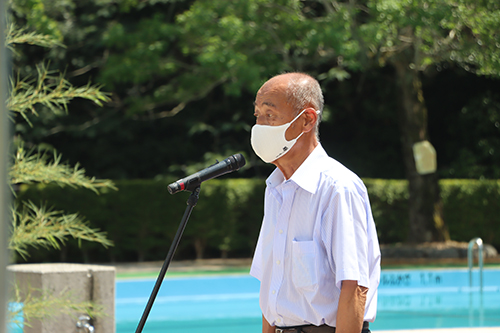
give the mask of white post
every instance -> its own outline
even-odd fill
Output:
[[[4,46],[6,27],[5,12],[6,10],[4,0],[0,0],[0,333],[7,332],[7,324],[6,320],[8,285],[6,270],[9,257],[7,247],[9,216],[9,193],[7,181],[8,163],[9,141],[10,128],[7,116],[6,102],[7,86],[7,53]]]

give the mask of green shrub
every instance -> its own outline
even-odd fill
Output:
[[[407,236],[409,227],[408,204],[409,193],[408,188],[408,182],[403,180],[363,179],[369,194],[372,212],[377,228],[377,232],[380,243],[385,244],[400,242],[404,241]]]
[[[184,213],[189,193],[183,192],[171,196],[167,190],[168,182],[149,180],[122,180],[115,183],[119,190],[115,191],[110,190],[100,195],[85,190],[43,185],[21,186],[17,200],[30,200],[34,202],[50,202],[56,209],[71,212],[78,212],[92,222],[93,227],[106,231],[116,246],[107,249],[88,243],[83,243],[80,248],[73,242],[69,242],[62,252],[39,250],[30,252],[30,261],[63,261],[108,262],[162,260],[166,255]],[[191,215],[174,258],[181,259],[206,256],[218,257],[229,253],[233,256],[251,256],[260,228],[263,202],[264,182],[247,179],[229,179],[225,180],[213,180],[202,184],[199,200]]]
[[[62,252],[41,250],[31,251],[30,261],[118,262],[164,260],[185,209],[189,193],[183,192],[171,196],[167,190],[168,181],[142,180],[122,180],[115,182],[119,191],[109,190],[99,196],[87,190],[38,185],[23,185],[20,189],[17,200],[30,200],[36,203],[45,202],[53,203],[55,208],[69,212],[78,212],[92,222],[93,227],[106,231],[116,246],[106,249],[97,244],[83,243],[79,248],[75,242],[68,242]],[[265,181],[256,179],[215,179],[202,184],[199,201],[192,213],[174,259],[189,259],[204,257],[251,257],[256,243],[262,219]],[[500,225],[498,221],[500,214],[500,181],[452,180],[440,181],[444,207],[444,214],[452,240],[467,241],[476,236],[500,249]],[[405,241],[408,231],[408,190],[406,180],[365,179],[380,242],[386,244]]]
[[[444,204],[444,216],[450,232],[450,236],[453,240],[468,241],[474,237],[481,237],[485,243],[494,245],[498,249],[500,249],[500,180],[486,180],[482,181],[460,180],[441,180],[441,194]]]

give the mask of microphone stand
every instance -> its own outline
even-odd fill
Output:
[[[188,220],[193,209],[196,205],[199,199],[200,185],[194,189],[187,201],[187,206],[175,236],[163,265],[157,279],[154,287],[135,333],[141,333],[151,309],[155,299],[157,295],[170,263],[177,248],[185,228]]]

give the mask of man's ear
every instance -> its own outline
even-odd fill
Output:
[[[306,116],[306,120],[304,126],[304,132],[308,132],[315,128],[315,124],[317,123],[318,119],[318,115],[315,109],[310,107],[305,109],[304,113]]]

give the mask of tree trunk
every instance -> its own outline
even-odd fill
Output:
[[[196,255],[196,259],[203,259],[204,257],[204,252],[206,245],[206,240],[196,237],[194,240],[194,244]]]
[[[410,226],[407,238],[410,243],[418,243],[432,241],[444,241],[449,240],[449,234],[443,218],[438,177],[436,173],[422,175],[417,172],[413,151],[413,144],[425,140],[429,141],[427,129],[427,113],[418,70],[410,67],[413,57],[410,48],[403,52],[393,59],[398,84],[400,91],[401,107],[399,113],[402,146],[406,177],[409,182],[409,218]]]

